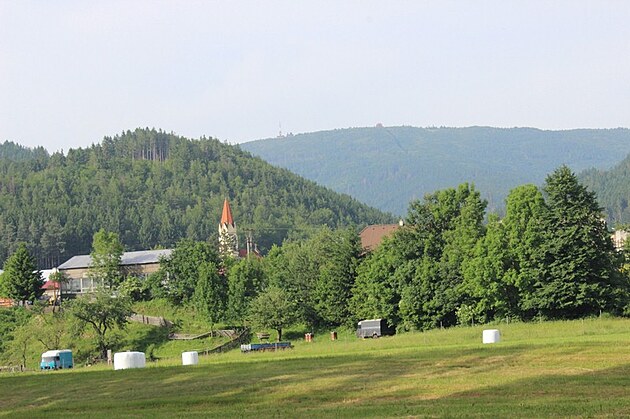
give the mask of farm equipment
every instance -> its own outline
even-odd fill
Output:
[[[241,344],[241,352],[245,353],[257,351],[275,351],[279,350],[292,349],[293,347],[290,342],[277,342],[273,343],[263,343]]]

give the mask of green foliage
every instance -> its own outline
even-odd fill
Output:
[[[474,321],[485,323],[496,318],[501,318],[518,313],[518,291],[512,281],[508,281],[506,273],[512,265],[505,228],[496,215],[492,215],[489,220],[486,233],[476,244],[472,257],[464,261],[464,282],[461,289],[469,303],[461,305],[457,312],[457,316],[459,324],[469,324]]]
[[[29,243],[40,267],[57,266],[70,256],[90,253],[93,235],[101,229],[118,234],[121,242],[127,250],[151,249],[156,247],[169,248],[184,238],[194,241],[216,240],[223,199],[228,196],[240,231],[250,230],[261,251],[267,251],[274,244],[280,244],[293,229],[307,229],[320,224],[323,217],[330,227],[389,222],[392,218],[347,196],[335,193],[282,169],[276,168],[240,150],[238,146],[231,146],[214,139],[203,138],[191,140],[157,130],[139,129],[124,132],[85,149],[71,149],[64,153],[45,154],[38,158],[15,161],[0,157],[0,263],[4,262],[20,240]]]
[[[295,305],[288,293],[279,287],[271,286],[261,293],[251,302],[249,312],[249,319],[252,325],[259,328],[276,330],[278,335],[278,341],[282,341],[282,330],[293,323],[296,319],[295,310]]]
[[[117,340],[113,329],[116,325],[119,328],[124,328],[127,322],[127,319],[132,313],[130,300],[121,296],[112,296],[110,292],[105,289],[99,289],[93,294],[73,300],[70,305],[70,313],[79,320],[80,324],[84,327],[89,326],[95,334],[95,342],[101,357],[105,358],[108,347]]]
[[[350,229],[333,231],[328,229],[323,229],[311,240],[315,246],[313,250],[318,259],[318,275],[314,290],[314,309],[320,323],[336,326],[349,323],[351,291],[354,284],[360,249],[357,233]]]
[[[630,169],[630,154],[624,152],[619,154],[626,157],[620,162],[614,162],[617,164],[608,170],[599,170],[594,168],[580,173],[579,178],[580,182],[596,194],[599,202],[604,208],[604,213],[610,225],[618,229],[625,229],[630,222],[630,183],[629,179]]]
[[[534,285],[539,279],[541,267],[545,266],[542,246],[545,239],[544,230],[544,222],[547,212],[545,201],[539,189],[533,185],[523,185],[512,190],[507,198],[506,215],[501,223],[507,236],[507,245],[509,264],[504,275],[504,281],[508,287],[515,287],[518,291],[518,308],[511,313],[516,316],[530,319],[537,314],[536,304],[533,299],[534,293]]]
[[[628,281],[623,279],[619,273],[618,258],[614,251],[612,242],[602,217],[602,210],[597,203],[595,195],[578,182],[577,177],[564,165],[548,176],[545,187],[548,209],[544,221],[544,231],[545,239],[542,246],[544,261],[534,292],[535,304],[542,315],[554,318],[574,318],[597,313],[601,311],[620,312],[627,301],[628,289]]]
[[[15,329],[19,328],[28,322],[31,316],[31,313],[22,307],[15,307],[13,308],[0,308],[0,353],[3,353],[6,349],[13,336],[12,333]]]
[[[594,195],[578,182],[574,174],[566,167],[562,167],[549,176],[546,187],[547,203],[536,186],[526,185],[514,189],[508,197],[506,215],[502,221],[497,215],[490,215],[486,227],[483,223],[485,205],[477,191],[465,184],[457,188],[439,191],[411,204],[406,224],[360,265],[353,292],[351,308],[354,319],[382,316],[401,329],[426,329],[460,323],[487,322],[503,318],[532,319],[535,315],[547,318],[574,318],[597,314],[601,311],[620,314],[628,304],[630,284],[626,271],[620,272],[622,257],[615,253]]]
[[[317,316],[315,312],[315,289],[319,273],[316,256],[311,250],[311,242],[305,241],[285,242],[282,247],[275,247],[271,249],[264,262],[265,269],[270,285],[283,289],[288,295],[294,306],[298,319],[313,328],[317,323]]]
[[[357,267],[360,248],[356,232],[350,229],[334,230],[325,227],[315,232],[308,238],[302,240],[286,242],[281,248],[273,248],[265,259],[264,263],[269,283],[285,290],[295,305],[300,320],[312,328],[322,325],[340,325],[351,321],[349,305]]]
[[[4,159],[16,162],[25,161],[34,161],[32,162],[37,163],[49,157],[48,152],[42,147],[31,148],[25,147],[10,141],[5,141],[4,143],[0,143],[0,159]]]
[[[231,267],[228,273],[228,297],[227,318],[233,321],[241,322],[245,319],[250,301],[263,289],[266,284],[266,277],[262,263],[257,257],[249,257],[239,261]]]
[[[199,265],[197,273],[198,279],[193,297],[193,302],[198,312],[208,319],[212,327],[219,319],[223,319],[227,289],[224,278],[219,276],[217,265],[211,262],[204,262]]]
[[[149,283],[140,279],[140,278],[133,276],[128,276],[121,282],[117,289],[117,290],[120,295],[130,299],[133,302],[142,301],[147,300],[150,296],[150,290],[148,287]]]
[[[119,285],[122,280],[122,275],[120,271],[120,264],[122,255],[124,250],[117,234],[112,232],[107,232],[102,229],[94,234],[92,247],[90,271],[89,272],[90,277],[109,287],[111,289]]]
[[[457,309],[465,300],[465,294],[462,289],[464,280],[463,267],[464,262],[472,257],[477,240],[484,234],[482,222],[486,203],[481,198],[475,188],[467,184],[462,184],[456,189],[448,189],[425,196],[424,202],[416,201],[411,203],[405,227],[393,237],[393,248],[401,252],[403,258],[394,275],[400,297],[399,303],[401,322],[407,329],[424,329],[440,326],[449,326],[457,323]]]
[[[54,312],[47,313],[43,306],[38,309],[36,314],[31,320],[29,326],[32,331],[34,339],[41,344],[41,349],[45,350],[65,349],[74,346],[69,338],[72,326],[66,311]]]
[[[218,267],[220,263],[215,246],[208,242],[198,242],[188,239],[184,239],[177,243],[170,257],[161,261],[159,273],[152,280],[153,284],[152,293],[154,297],[165,297],[177,304],[189,301],[192,297],[200,277],[200,267],[205,263],[211,263]]]
[[[401,290],[395,275],[402,262],[400,253],[392,241],[387,239],[372,253],[367,255],[357,268],[356,279],[352,291],[352,295],[350,303],[351,317],[354,322],[362,319],[381,318],[387,319],[391,326],[400,323],[399,303],[401,298]]]
[[[8,297],[17,301],[26,301],[35,302],[43,293],[42,287],[43,281],[41,276],[41,272],[37,269],[35,261],[26,247],[26,243],[20,243],[15,251],[4,264],[4,271],[0,279],[2,282],[1,290]]]

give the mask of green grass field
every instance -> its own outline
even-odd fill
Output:
[[[379,417],[422,416],[532,417],[551,416],[576,417],[611,417],[630,416],[630,319],[594,319],[582,321],[500,325],[502,343],[481,345],[482,327],[449,329],[362,341],[345,332],[333,343],[327,335],[316,336],[315,342],[294,341],[295,349],[286,352],[241,354],[237,351],[200,358],[200,365],[183,367],[178,359],[162,360],[143,369],[114,371],[103,366],[56,372],[0,375],[0,415],[27,417],[119,417],[164,416],[239,417],[249,416],[276,417]]]

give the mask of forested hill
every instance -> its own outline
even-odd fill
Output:
[[[10,141],[5,141],[4,143],[0,142],[0,160],[4,160],[21,161],[35,159],[45,159],[49,157],[48,152],[42,147],[37,147],[33,149],[20,145]]]
[[[610,170],[602,170],[592,169],[582,172],[579,176],[581,182],[591,190],[595,192],[598,198],[598,202],[604,207],[609,221],[612,226],[618,226],[630,223],[630,154],[624,160]]]
[[[0,159],[0,264],[4,261],[17,242],[25,241],[38,257],[40,268],[53,266],[73,255],[89,253],[94,232],[101,228],[118,233],[127,250],[133,250],[172,246],[180,239],[186,237],[201,241],[216,236],[224,198],[230,199],[235,220],[241,232],[250,229],[259,246],[267,248],[273,243],[279,243],[292,231],[325,224],[331,227],[393,221],[388,215],[295,175],[284,169],[276,168],[240,149],[212,139],[191,140],[162,132],[138,129],[112,138],[105,138],[102,143],[83,149],[71,149],[65,154],[34,153],[28,159]]]
[[[372,206],[397,214],[405,214],[410,200],[423,197],[425,193],[472,181],[489,202],[489,209],[501,208],[505,197],[511,188],[527,183],[542,184],[546,175],[564,163],[577,172],[590,168],[610,168],[630,152],[630,129],[547,131],[530,128],[516,128],[504,129],[485,127],[453,128],[379,127],[332,130],[244,143],[241,147],[266,160],[342,193],[346,193]]]

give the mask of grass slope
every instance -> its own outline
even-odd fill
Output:
[[[630,416],[630,319],[596,319],[583,321],[501,325],[503,342],[493,345],[481,345],[481,327],[431,331],[374,340],[359,341],[346,333],[335,343],[322,336],[313,343],[295,342],[295,350],[278,353],[243,354],[236,352],[202,358],[199,367],[180,367],[177,360],[162,362],[142,370],[117,371],[96,369],[0,376],[0,415],[28,417],[61,416],[119,417],[124,416],[191,416],[238,417],[247,415],[292,417],[321,416],[348,417],[444,416],[512,417],[569,416]]]

